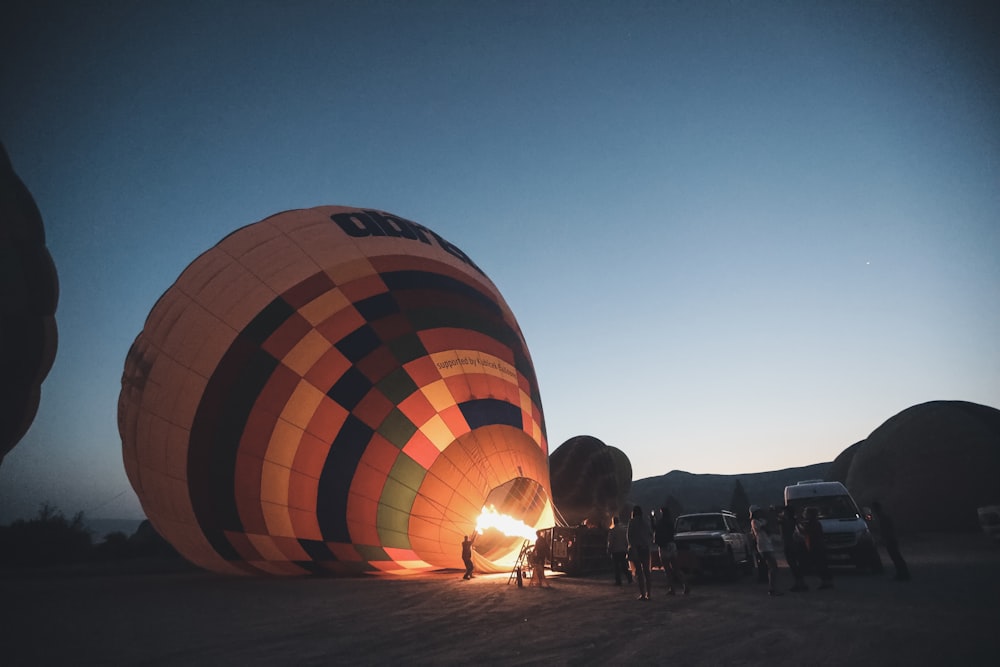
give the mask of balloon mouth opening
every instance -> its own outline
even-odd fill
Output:
[[[476,550],[480,556],[499,567],[510,568],[514,566],[525,540],[535,540],[535,530],[552,525],[553,517],[551,502],[543,485],[532,479],[517,477],[491,490],[484,502],[482,511],[477,520]]]

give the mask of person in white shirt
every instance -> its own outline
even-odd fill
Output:
[[[769,535],[765,530],[766,520],[758,505],[750,506],[751,528],[756,544],[756,548],[767,568],[768,580],[768,595],[773,596],[779,596],[783,594],[776,587],[777,563],[772,542]]]

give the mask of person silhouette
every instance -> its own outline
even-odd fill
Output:
[[[550,547],[548,537],[545,530],[540,529],[536,531],[536,539],[532,554],[532,584],[541,587],[551,588],[550,584],[546,583],[545,572],[545,566],[550,554]]]
[[[777,571],[777,563],[774,553],[773,544],[769,535],[764,528],[767,523],[763,512],[758,506],[754,505],[750,507],[751,525],[751,530],[756,543],[756,548],[767,569],[768,592],[769,596],[779,596],[783,594],[776,589]]]
[[[627,530],[626,525],[617,515],[608,534],[607,550],[612,559],[616,586],[622,586],[623,574],[628,583],[632,584],[632,575],[627,559],[628,545]]]
[[[635,576],[639,589],[637,599],[649,601],[650,597],[650,553],[652,540],[651,529],[645,518],[641,506],[635,505],[627,528],[628,542],[628,557],[635,571]]]
[[[782,538],[785,559],[794,580],[794,584],[790,590],[794,592],[808,591],[808,586],[804,580],[802,570],[802,551],[801,536],[798,530],[798,525],[794,508],[790,505],[784,505],[779,521]]]
[[[815,507],[809,507],[806,511],[806,521],[804,529],[805,544],[811,566],[821,579],[820,590],[832,588],[832,576],[829,567],[823,528],[819,518],[819,510]]]
[[[661,561],[667,580],[667,595],[675,595],[675,584],[680,584],[684,595],[688,594],[690,589],[687,578],[681,569],[677,561],[678,552],[674,537],[675,533],[674,526],[674,519],[669,508],[665,506],[661,508],[661,515],[655,526],[653,541],[658,548]]]
[[[884,511],[880,502],[876,500],[871,504],[871,508],[877,519],[880,534],[883,544],[895,567],[895,581],[909,581],[911,577],[908,567],[900,552],[894,522]]]
[[[466,570],[463,579],[466,580],[473,578],[473,573],[472,546],[474,538],[466,534],[462,543],[462,559],[465,565]]]

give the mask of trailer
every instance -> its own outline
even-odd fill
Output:
[[[562,527],[552,527],[551,558],[551,570],[575,576],[607,572],[611,572],[613,567],[611,558],[607,551],[608,530],[584,526]]]

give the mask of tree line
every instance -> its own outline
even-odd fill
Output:
[[[46,502],[42,504],[37,515],[30,520],[19,519],[7,526],[0,526],[0,567],[30,568],[149,557],[160,557],[179,558],[176,551],[152,529],[148,521],[144,521],[132,536],[119,531],[106,534],[101,541],[95,542],[92,532],[86,527],[83,512],[79,512],[68,519],[58,508]]]

